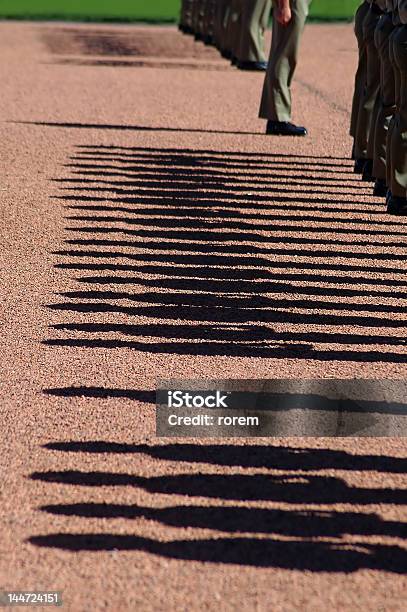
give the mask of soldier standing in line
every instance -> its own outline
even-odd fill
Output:
[[[350,134],[355,142],[359,110],[361,97],[366,83],[367,61],[366,45],[363,35],[363,22],[370,8],[370,4],[368,0],[364,0],[359,6],[356,12],[354,28],[358,46],[358,66],[355,77],[354,93],[353,97],[350,128]],[[357,160],[355,163],[355,173],[362,173],[364,161],[360,165]],[[352,158],[355,159],[355,143],[354,141],[352,154]]]
[[[387,191],[386,168],[386,159],[387,157],[386,146],[387,135],[390,121],[395,111],[395,84],[393,67],[390,62],[389,49],[391,35],[394,29],[393,18],[393,10],[394,0],[386,0],[385,4],[386,12],[381,17],[375,31],[375,43],[378,50],[380,61],[380,95],[379,108],[374,129],[373,175],[376,179],[373,194],[376,196],[386,196]]]
[[[233,65],[237,62],[235,54],[240,36],[241,10],[242,0],[230,0],[229,5],[229,9],[227,22],[225,30],[225,36],[223,46],[222,56],[226,59],[230,59]]]
[[[396,95],[396,111],[391,130],[389,129],[387,146],[390,151],[390,158],[388,170],[390,195],[387,210],[390,214],[407,216],[407,0],[398,0],[398,15],[401,25],[396,28],[391,38],[391,45],[392,61],[395,71]]]
[[[306,128],[291,124],[291,94],[290,87],[297,63],[301,35],[303,31],[311,0],[273,0],[274,7],[273,16],[273,29],[271,50],[264,84],[259,114],[261,118],[267,119],[266,135],[305,136],[307,132]]]
[[[355,159],[356,157],[355,169],[361,169],[364,181],[372,181],[373,161],[373,139],[369,140],[369,136],[373,128],[373,116],[378,107],[379,92],[380,84],[380,66],[378,53],[375,44],[374,37],[375,29],[383,12],[378,3],[378,0],[369,0],[370,4],[369,10],[363,22],[363,38],[366,46],[367,62],[366,80],[363,92],[361,98],[357,118],[357,122],[355,142]]]
[[[200,40],[201,38],[200,32],[202,13],[202,7],[204,0],[194,0],[192,7],[192,27],[195,40]]]
[[[238,41],[237,47],[234,53],[237,67],[242,70],[251,70],[264,71],[268,68],[265,53],[265,45],[264,34],[269,21],[271,10],[271,0],[242,0],[242,8],[240,16],[240,35]]]
[[[195,36],[195,40],[203,42],[208,45],[213,44],[213,17],[215,5],[215,0],[195,0],[195,25],[194,30]]]
[[[192,25],[192,20],[193,6],[194,0],[182,0],[179,25],[179,30],[186,34],[193,34]]]
[[[196,40],[202,41],[206,44],[214,44],[220,51],[222,56],[228,59],[241,70],[258,70],[265,71],[267,67],[264,47],[265,43],[264,33],[269,21],[272,0],[182,0],[179,29],[184,32],[194,34]]]
[[[214,45],[214,25],[216,5],[216,0],[207,0],[206,4],[206,8],[204,16],[203,31],[203,39],[204,44],[209,45]]]
[[[369,182],[375,182],[375,178],[373,174],[374,153],[375,135],[375,128],[381,104],[381,63],[379,50],[377,42],[377,31],[380,21],[386,12],[386,0],[375,0],[372,5],[376,5],[377,9],[380,13],[373,32],[373,40],[374,50],[371,51],[375,53],[375,60],[378,70],[378,83],[376,96],[374,102],[370,127],[369,132],[367,148],[367,158],[369,161],[365,165],[362,175],[362,180]],[[369,57],[370,50],[368,47],[368,59]]]
[[[397,35],[399,30],[402,26],[399,15],[398,4],[398,0],[392,0],[393,8],[393,14],[392,12],[394,29],[389,39],[389,62],[393,70],[394,84],[394,98],[395,102],[394,107],[394,111],[389,124],[386,142],[386,182],[388,187],[388,191],[386,197],[386,202],[388,203],[391,197],[391,188],[390,190],[392,171],[392,153],[391,144],[392,136],[397,116],[397,109],[399,105],[400,87],[400,76],[396,64],[394,56],[394,39]]]
[[[219,51],[223,56],[226,34],[228,21],[230,10],[230,4],[229,0],[217,0],[216,4],[214,20],[214,44]]]

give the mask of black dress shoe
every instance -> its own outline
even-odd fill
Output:
[[[366,160],[367,159],[360,158],[359,159],[355,159],[354,168],[354,173],[357,174],[362,174]]]
[[[396,196],[391,196],[387,204],[387,210],[388,214],[400,216],[407,216],[407,198],[404,198]]]
[[[254,71],[266,71],[267,69],[267,62],[265,61],[238,61],[237,64],[237,68],[241,70]]]
[[[373,171],[373,160],[369,159],[368,158],[365,162],[363,169],[362,176],[362,181],[367,182],[374,182],[375,180],[372,173]]]
[[[231,64],[234,66],[238,64],[238,60],[237,57],[233,56],[232,56],[231,60]]]
[[[207,35],[203,37],[203,41],[205,45],[209,46],[213,46],[214,44],[214,42],[212,36],[208,35]]]
[[[377,197],[385,197],[387,193],[387,187],[386,180],[384,179],[376,179],[373,191],[373,195]]]
[[[388,189],[386,195],[386,203],[387,205],[392,197],[392,193],[390,189]]]
[[[195,33],[194,37],[195,41],[199,41],[197,42],[203,41],[203,36],[202,34],[198,32],[199,33]]]
[[[267,120],[266,133],[268,135],[294,136],[304,136],[308,133],[306,127],[297,126],[289,122],[282,122]]]

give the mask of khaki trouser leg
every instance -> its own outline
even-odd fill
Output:
[[[366,46],[367,58],[367,74],[365,87],[360,102],[355,140],[355,156],[359,159],[368,159],[368,146],[369,136],[372,125],[372,119],[380,84],[380,67],[378,53],[374,41],[374,34],[380,15],[375,5],[371,5],[367,15],[363,23],[363,34]]]
[[[391,118],[395,111],[395,92],[394,73],[389,56],[389,41],[394,28],[391,14],[385,14],[380,20],[375,32],[375,42],[379,53],[380,61],[380,106],[376,121],[374,133],[373,174],[378,179],[386,180],[386,143],[388,130]]]
[[[263,88],[259,117],[275,121],[291,121],[291,96],[290,87],[297,63],[301,35],[303,30],[308,12],[309,0],[292,0],[292,18],[288,26],[283,26],[273,19],[273,27],[272,42],[266,75]]]
[[[271,0],[244,0],[242,14],[242,24],[239,49],[237,57],[240,61],[261,62],[266,60],[265,54],[264,31],[267,26],[271,8]]]
[[[389,38],[389,61],[393,68],[395,100],[395,108],[389,124],[386,142],[386,181],[389,188],[390,188],[392,181],[392,176],[394,171],[393,166],[393,153],[392,144],[393,134],[396,122],[397,114],[397,110],[400,104],[400,93],[401,89],[400,74],[396,62],[394,54],[394,42],[402,26],[396,26]]]
[[[351,116],[350,135],[355,138],[357,129],[358,114],[360,105],[360,100],[366,83],[367,67],[367,61],[366,42],[363,36],[363,24],[370,7],[369,3],[366,1],[360,5],[355,15],[355,34],[357,41],[359,58],[357,71],[355,77],[355,82]]]
[[[390,189],[393,195],[398,197],[407,198],[407,26],[401,26],[398,30],[396,35],[393,40],[393,53],[399,76],[398,82],[400,87],[395,120],[391,141],[391,153],[392,161]]]

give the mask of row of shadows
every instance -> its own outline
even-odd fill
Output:
[[[68,165],[70,175],[58,181],[69,219],[68,238],[57,266],[74,275],[79,287],[49,306],[67,320],[55,325],[48,345],[129,348],[141,351],[180,354],[315,358],[319,359],[402,360],[403,292],[402,253],[405,231],[402,225],[392,224],[382,213],[382,205],[362,196],[362,189],[342,160],[202,151],[80,146]],[[86,470],[43,471],[31,474],[33,481],[85,490],[115,491],[114,503],[97,503],[84,496],[78,502],[42,505],[42,512],[68,520],[62,532],[34,535],[29,541],[36,546],[73,551],[142,551],[172,559],[328,572],[351,572],[364,568],[404,573],[407,555],[401,544],[407,532],[402,521],[386,519],[372,511],[371,505],[390,504],[399,509],[405,501],[405,490],[387,487],[350,486],[342,477],[343,471],[404,473],[406,460],[383,456],[355,456],[339,451],[251,445],[129,445],[103,441],[53,442],[45,446],[49,452],[91,454],[95,457]],[[136,473],[109,472],[102,466],[111,454],[147,454],[158,462],[188,462],[196,467],[196,472],[141,476]],[[154,397],[143,391],[83,387],[46,390],[56,396],[126,397],[153,403]],[[193,529],[190,536],[162,540],[146,535],[146,521],[171,529]],[[138,489],[162,498],[160,507],[128,503],[128,491]],[[202,463],[229,468],[227,473],[202,473]],[[69,527],[71,518],[81,518],[81,534]],[[263,473],[245,474],[241,468],[261,468]],[[103,519],[103,532],[95,531],[96,520]]]
[[[67,237],[56,267],[74,273],[78,289],[58,295],[59,299],[48,307],[70,318],[55,325],[46,344],[94,348],[128,348],[150,353],[381,362],[405,362],[406,289],[405,270],[406,226],[384,214],[384,204],[367,197],[359,180],[352,173],[349,161],[332,158],[177,149],[101,146],[80,146],[65,167],[69,174],[56,182],[67,213]]]
[[[157,446],[122,444],[97,441],[90,442],[54,442],[45,446],[53,452],[100,454],[102,460],[110,454],[146,454],[159,461],[202,463],[239,468],[238,473],[218,474],[194,473],[143,477],[132,474],[100,471],[54,471],[32,473],[31,478],[36,481],[76,487],[109,487],[115,490],[115,503],[82,502],[71,504],[55,504],[42,506],[41,510],[52,515],[81,518],[85,521],[98,519],[127,520],[132,533],[96,532],[83,528],[81,533],[67,532],[33,536],[30,540],[33,545],[74,551],[123,550],[142,551],[174,559],[327,572],[350,572],[365,568],[404,574],[407,561],[407,551],[400,545],[407,532],[405,523],[395,520],[386,520],[369,509],[359,510],[370,504],[391,504],[399,506],[405,502],[405,491],[395,488],[350,487],[343,479],[331,476],[308,474],[308,470],[330,469],[368,472],[403,473],[406,469],[406,459],[371,455],[355,456],[345,452],[312,448],[298,449],[289,447],[210,445],[201,446],[184,444]],[[213,530],[212,537],[164,541],[133,534],[139,530],[139,520],[144,531],[146,520],[160,524],[166,528],[188,528]],[[188,497],[186,502],[156,507],[120,503],[120,493],[125,487],[140,488],[156,495],[179,495]],[[242,474],[241,468],[280,469],[279,476],[271,473]],[[334,511],[325,504],[346,504],[351,506],[345,511]],[[284,509],[276,509],[275,503],[285,503]],[[262,507],[249,505],[253,502],[262,502]],[[207,498],[207,503],[202,506],[202,497]],[[287,508],[287,504],[295,504],[294,508]],[[272,508],[263,505],[273,502]]]

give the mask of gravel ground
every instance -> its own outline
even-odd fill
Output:
[[[280,612],[323,610],[393,612],[405,609],[405,441],[394,438],[289,439],[159,440],[154,435],[154,392],[156,378],[272,378],[285,377],[406,378],[405,221],[384,215],[384,206],[352,172],[348,126],[356,52],[351,25],[308,25],[294,88],[295,120],[308,126],[311,135],[302,141],[264,137],[264,122],[256,118],[263,75],[237,72],[211,50],[178,33],[175,28],[1,23],[1,267],[2,272],[1,437],[2,448],[0,585],[7,589],[62,589],[69,610],[252,610]]]

